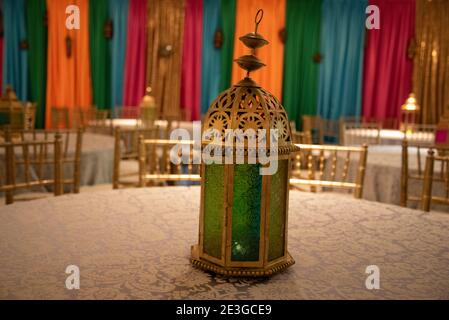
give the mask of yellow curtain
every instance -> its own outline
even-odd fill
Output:
[[[260,9],[264,9],[264,17],[258,29],[258,33],[262,34],[270,43],[268,45],[257,50],[257,55],[262,62],[267,66],[251,73],[251,77],[260,85],[269,91],[280,100],[282,96],[283,64],[284,56],[284,44],[281,37],[281,32],[285,26],[285,12],[286,0],[237,0],[236,17],[235,42],[234,47],[234,59],[246,54],[249,54],[250,50],[242,44],[238,38],[250,32],[254,32],[255,26],[254,22],[256,13]],[[232,73],[232,84],[236,83],[246,76],[246,72],[234,63]]]
[[[72,110],[76,107],[86,109],[90,107],[92,99],[90,71],[89,46],[89,30],[88,26],[89,14],[89,4],[88,0],[47,0],[48,20],[48,52],[47,85],[46,128],[51,127],[51,107],[66,107]],[[68,16],[65,9],[70,5],[74,5],[78,6],[80,13],[80,28],[69,30],[66,27],[66,20]],[[71,45],[71,56],[67,54],[67,39],[70,39]]]
[[[416,7],[417,20],[416,23],[417,39],[416,44],[417,48],[414,61],[414,72],[413,83],[414,91],[421,105],[421,122],[429,124],[438,123],[441,115],[445,113],[449,116],[449,17],[449,0],[417,0]]]

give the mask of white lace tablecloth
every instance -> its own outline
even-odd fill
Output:
[[[354,199],[344,195],[303,193],[293,190],[290,195],[289,236],[289,250],[296,262],[290,269],[269,279],[227,279],[209,274],[192,267],[190,263],[190,246],[198,242],[198,224],[200,189],[196,187],[168,187],[164,188],[129,189],[87,194],[70,195],[14,204],[0,209],[0,299],[277,299],[449,299],[449,214],[427,213],[400,207]],[[67,290],[64,284],[68,275],[64,272],[69,264],[80,267],[80,290]],[[377,265],[380,270],[380,290],[366,290],[366,266]]]

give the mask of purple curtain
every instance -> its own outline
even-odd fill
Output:
[[[201,66],[203,15],[203,0],[186,0],[185,7],[184,35],[183,42],[182,68],[181,81],[181,108],[184,109],[187,120],[200,120],[201,82]]]
[[[380,10],[380,30],[367,30],[367,45],[365,51],[363,101],[363,117],[376,120],[397,119],[400,117],[400,109],[411,90],[413,60],[408,57],[407,53],[409,44],[414,35],[415,25],[415,0],[370,0],[369,4],[378,6]]]
[[[129,0],[128,19],[127,38],[126,47],[125,70],[123,102],[125,106],[137,106],[145,93],[145,83],[146,61],[145,57],[146,45],[146,32],[147,10],[147,0]]]

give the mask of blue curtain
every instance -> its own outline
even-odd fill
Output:
[[[27,51],[20,48],[21,42],[26,40],[25,0],[3,0],[4,43],[3,70],[3,89],[7,85],[11,85],[15,91],[20,100],[27,100],[28,96],[28,68]]]
[[[219,28],[220,20],[220,1],[216,0],[204,0],[203,5],[203,29],[202,68],[201,108],[201,113],[205,115],[210,105],[219,93],[220,81],[220,70],[221,60],[220,49],[214,48],[214,37],[215,31]]]
[[[128,18],[128,0],[110,0],[109,3],[110,17],[113,23],[113,36],[111,42],[111,103],[112,107],[123,105],[124,77],[124,72],[126,48],[127,22]]]
[[[320,73],[317,113],[322,117],[328,119],[337,119],[343,116],[359,116],[361,112],[363,65],[363,56],[365,37],[365,27],[367,0],[323,0],[322,11],[321,45],[322,59]]]

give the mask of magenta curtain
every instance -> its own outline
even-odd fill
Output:
[[[146,49],[146,32],[147,10],[147,0],[129,0],[127,36],[125,66],[124,85],[123,102],[125,106],[137,106],[145,93],[145,83],[146,61],[145,57]]]
[[[184,110],[187,120],[200,120],[201,74],[202,42],[203,14],[203,0],[186,0],[185,5],[184,35],[183,42],[182,68],[181,81],[181,108]]]
[[[3,79],[2,80],[3,70],[3,37],[1,37],[0,40],[0,95],[2,95],[3,91],[2,85]]]
[[[368,4],[378,6],[380,10],[380,30],[367,30],[367,42],[365,51],[363,101],[363,114],[366,118],[375,120],[396,119],[400,117],[400,108],[411,90],[412,86],[412,72],[413,60],[407,56],[408,47],[411,40],[414,36],[415,24],[415,0],[370,0]]]

